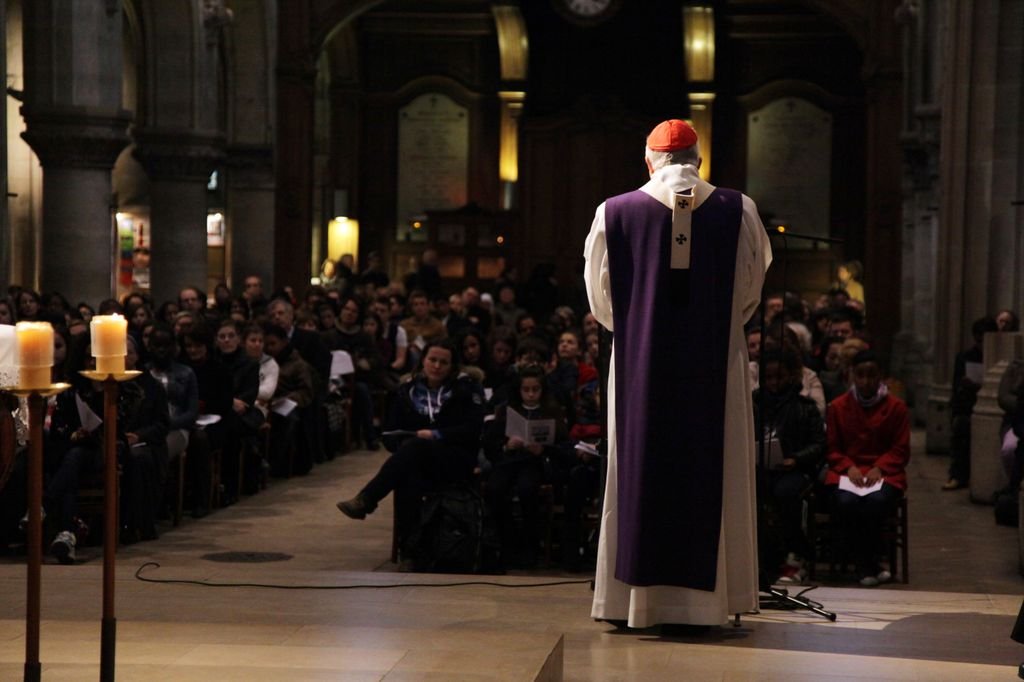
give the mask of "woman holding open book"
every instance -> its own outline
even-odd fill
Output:
[[[512,391],[507,405],[500,406],[484,437],[485,453],[493,465],[485,486],[487,500],[495,519],[502,546],[502,556],[523,567],[529,567],[536,562],[540,538],[540,508],[539,492],[542,484],[565,479],[564,473],[571,461],[571,447],[563,408],[546,393],[544,369],[538,366],[527,366],[519,371],[516,390]],[[512,546],[513,511],[512,497],[519,498],[523,527],[521,548]]]
[[[405,537],[419,517],[419,501],[425,493],[438,491],[451,482],[471,479],[476,460],[484,414],[482,389],[476,381],[460,373],[455,342],[447,338],[428,343],[423,352],[419,372],[398,388],[384,435],[384,445],[393,453],[384,463],[378,472],[355,497],[337,503],[338,509],[351,518],[361,520],[374,511],[381,500],[394,490],[396,496],[396,513],[399,537]]]

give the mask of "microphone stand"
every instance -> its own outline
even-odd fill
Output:
[[[760,326],[762,349],[758,362],[759,391],[758,396],[758,407],[759,423],[754,425],[758,430],[758,494],[759,500],[758,521],[759,539],[762,534],[765,512],[768,502],[766,437],[764,432],[765,408],[763,348],[767,335],[767,322],[765,314],[767,292],[762,286],[760,306],[761,314]],[[764,577],[760,591],[763,595],[759,601],[760,608],[786,610],[805,609],[834,622],[836,618],[836,614],[827,610],[819,603],[805,597],[801,594],[791,595],[788,590],[775,587],[769,583],[764,566],[760,570]],[[841,244],[844,240],[790,232],[781,226],[766,229],[768,236],[781,236],[783,241],[783,262],[782,289],[784,298],[786,290],[789,248],[788,238],[803,240],[813,243]],[[782,346],[782,330],[780,329],[779,347]],[[736,614],[736,625],[740,615]]]

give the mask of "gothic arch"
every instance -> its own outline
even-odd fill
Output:
[[[867,47],[868,17],[865,8],[866,3],[861,0],[800,0],[808,7],[823,15],[830,17],[852,37],[862,51]]]
[[[333,40],[334,34],[358,16],[383,3],[388,0],[337,0],[318,12],[314,9],[314,18],[313,25],[319,27],[312,35],[312,50],[315,55]]]

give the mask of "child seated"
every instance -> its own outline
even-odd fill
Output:
[[[518,553],[515,562],[528,566],[535,563],[540,540],[539,490],[543,484],[565,479],[563,473],[569,462],[569,444],[566,422],[562,408],[546,394],[543,368],[528,365],[519,372],[516,390],[512,394],[507,404],[499,407],[484,436],[484,451],[493,466],[485,484],[486,498],[494,516],[502,545],[502,555],[508,557]],[[508,410],[513,410],[526,419],[549,419],[554,421],[555,430],[550,444],[529,444],[519,437],[506,435]],[[512,500],[513,495],[519,499],[522,519],[522,547],[514,548],[512,544],[513,511]]]
[[[910,432],[908,411],[904,402],[888,393],[888,387],[881,381],[882,371],[876,355],[869,349],[855,355],[851,364],[852,385],[849,391],[832,402],[828,414],[828,472],[825,483],[832,491],[832,517],[856,563],[861,586],[874,586],[891,579],[891,572],[878,565],[882,524],[892,513],[907,487],[906,467],[910,456],[909,440]],[[879,489],[866,494],[863,490],[880,484]]]

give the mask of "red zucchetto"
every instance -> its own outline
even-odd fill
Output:
[[[671,119],[658,124],[651,132],[647,138],[647,147],[653,151],[664,152],[670,152],[692,147],[698,140],[695,130],[685,120]]]

